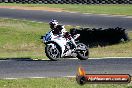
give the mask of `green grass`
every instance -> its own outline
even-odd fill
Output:
[[[125,4],[121,5],[116,5],[118,4],[114,5],[113,4],[107,5],[89,5],[73,4],[18,4],[12,3],[14,4],[10,3],[0,3],[0,6],[18,6],[33,7],[37,7],[35,8],[40,7],[47,7],[56,8],[60,8],[64,10],[65,11],[71,11],[83,13],[89,13],[100,14],[104,14],[119,15],[132,15],[132,5],[123,5]]]
[[[11,58],[23,58],[40,59],[46,59],[47,57],[45,56],[44,49],[44,45],[41,40],[40,37],[47,32],[48,32],[49,28],[48,24],[46,23],[41,23],[29,21],[23,20],[18,20],[10,19],[0,18],[0,59]],[[123,42],[119,44],[115,45],[108,46],[104,47],[90,48],[90,57],[125,57],[132,57],[132,41],[128,42]],[[66,29],[69,29],[73,26],[66,26]],[[132,34],[130,31],[129,34],[130,38],[132,38]]]
[[[46,28],[48,28],[48,25],[44,23],[36,23],[28,21],[15,20],[9,19],[5,19],[1,18],[0,21],[0,58],[17,57],[32,57],[30,58],[42,57],[44,56],[43,51],[44,48],[43,45],[40,40],[40,36],[44,34],[47,30]]]
[[[132,5],[65,5],[67,4],[63,5],[58,5],[54,4],[56,5],[47,5],[48,7],[63,8],[65,10],[78,12],[82,13],[86,13],[101,14],[105,14],[120,15],[132,15]]]
[[[42,79],[25,79],[9,80],[0,80],[0,88],[132,88],[132,83],[128,84],[86,84],[82,86],[78,84],[77,83],[75,79],[76,78],[46,78]]]

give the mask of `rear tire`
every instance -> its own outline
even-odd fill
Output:
[[[130,40],[128,36],[128,34],[125,30],[123,38],[125,42],[126,41],[129,41]]]
[[[81,60],[87,60],[89,55],[89,51],[88,47],[84,44],[82,43],[77,44],[78,48],[80,45],[80,49],[81,47],[85,47],[86,50],[84,51],[81,50],[77,51],[77,58]]]

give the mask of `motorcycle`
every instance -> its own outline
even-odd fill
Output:
[[[53,30],[49,31],[48,34],[47,32],[45,36],[42,36],[43,43],[46,45],[45,48],[45,52],[47,57],[51,60],[56,61],[60,59],[60,58],[67,57],[72,57],[70,56],[76,57],[81,60],[87,60],[89,55],[89,50],[88,48],[85,44],[77,42],[78,41],[75,41],[77,45],[77,49],[73,47],[73,45],[71,41],[67,38],[64,36],[58,35],[54,35],[52,31]],[[75,40],[79,37],[78,35],[74,35],[74,37],[71,37]]]

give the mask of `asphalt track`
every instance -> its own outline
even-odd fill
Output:
[[[112,73],[119,74],[128,74],[132,75],[132,58],[126,58],[118,59],[114,58],[100,59],[90,59],[85,61],[81,61],[76,59],[66,59],[58,61],[38,60],[39,61],[35,60],[35,61],[29,58],[27,59],[14,59],[0,60],[0,79],[5,78],[25,78],[44,77],[58,77],[71,76],[75,76],[77,71],[77,68],[81,65],[86,71],[88,73],[93,74],[91,73],[98,74],[108,74]],[[52,18],[59,20],[59,22],[63,24],[84,26],[87,27],[117,27],[117,26],[129,29],[130,31],[132,28],[132,19],[131,17],[119,16],[111,16],[95,15],[75,13],[71,13],[63,12],[64,13],[57,12],[39,11],[21,10],[1,9],[0,10],[0,17],[12,18],[19,19],[23,19],[36,21],[49,22]]]
[[[78,26],[87,27],[96,27],[101,28],[101,27],[105,28],[112,27],[120,27],[125,28],[129,30],[132,30],[132,16],[119,16],[103,15],[86,14],[77,13],[61,12],[56,12],[42,11],[26,10],[7,9],[5,9],[1,8],[0,11],[0,17],[12,18],[21,19],[32,20],[37,21],[48,22],[52,19],[57,19],[61,24],[65,24]]]
[[[85,61],[81,61],[77,59],[65,59],[58,61],[40,60],[33,61],[32,59],[16,59],[0,60],[0,79],[11,78],[33,78],[50,77],[60,77],[75,76],[77,72],[78,67],[81,66],[85,69],[87,74],[128,74],[132,75],[132,58],[124,58],[120,59],[108,58],[110,59],[106,58],[108,59],[90,59]]]

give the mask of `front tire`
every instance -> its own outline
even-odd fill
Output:
[[[47,44],[45,48],[45,51],[46,55],[50,60],[55,61],[59,60],[61,55],[60,51],[59,46],[55,44],[50,44],[52,45],[48,44]]]
[[[81,43],[77,44],[78,49],[79,48],[85,48],[85,50],[81,50],[81,49],[78,51],[77,52],[77,58],[81,60],[87,60],[89,55],[89,51],[88,47],[84,44],[82,43]]]

